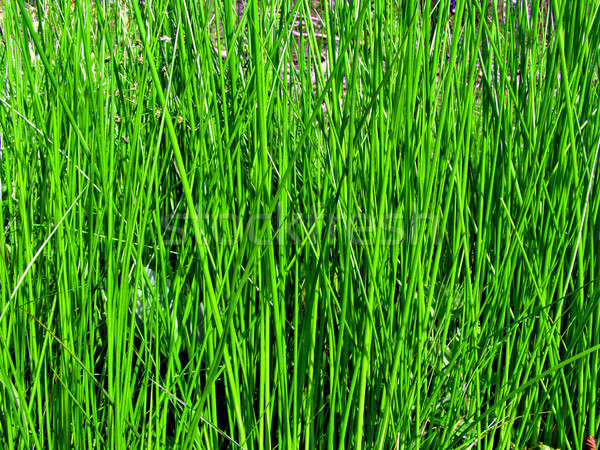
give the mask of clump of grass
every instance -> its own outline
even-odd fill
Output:
[[[249,1],[240,16],[235,2],[150,1],[140,2],[37,2],[34,10],[22,0],[6,0],[2,26],[0,108],[0,445],[25,447],[342,448],[523,448],[541,443],[563,448],[580,448],[585,435],[597,433],[600,298],[598,282],[599,221],[598,154],[600,150],[599,87],[599,7],[594,1],[550,2],[550,12],[520,2],[500,17],[488,1],[456,1],[456,7],[419,1],[323,2]],[[144,314],[132,314],[140,301]]]

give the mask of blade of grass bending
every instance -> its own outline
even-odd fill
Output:
[[[59,221],[54,227],[42,244],[40,246],[27,266],[19,278],[10,296],[8,301],[0,315],[0,320],[1,322],[10,304],[10,302],[15,296],[19,288],[34,264],[52,237],[56,232],[62,223],[67,217],[88,187],[90,183],[88,183],[77,196],[70,206]]]
[[[193,413],[197,412],[178,397],[152,378],[150,378],[150,381],[161,390],[164,392],[181,406],[190,409]],[[227,439],[236,446],[242,449],[244,448],[242,446],[226,433],[200,415],[200,420],[220,435]]]
[[[0,103],[2,103],[10,110],[20,118],[39,135],[49,144],[52,145],[54,144],[52,140],[42,131],[33,123],[28,119],[14,107],[4,99],[5,98],[0,97]],[[82,170],[78,164],[74,163],[74,166],[81,175],[88,181],[90,180],[89,176]],[[71,158],[61,149],[59,151],[64,158],[71,163]],[[97,192],[101,192],[100,188],[95,184],[92,185]]]
[[[191,188],[188,179],[178,141],[170,113],[168,112],[166,99],[161,85],[153,55],[149,51],[150,46],[147,37],[143,32],[144,28],[139,8],[136,2],[132,2],[140,32],[140,37],[142,41],[151,73],[153,82],[155,86],[159,101],[162,106],[166,123],[167,131],[173,150],[175,158],[175,163],[180,177],[185,198],[188,208],[188,212],[191,216],[194,235],[197,242],[197,247],[209,293],[209,299],[212,308],[217,308],[216,299],[213,285],[208,266],[207,258],[204,249],[203,244],[206,240],[199,226],[199,220],[192,196]],[[215,321],[219,334],[222,334],[223,328],[220,317],[215,313]]]
[[[27,310],[24,310],[27,315],[32,319],[50,335],[72,358],[92,380],[94,383],[109,402],[112,407],[116,406],[113,400],[102,384],[97,380],[92,371],[85,366],[85,365],[67,345],[63,343],[61,339],[41,321]],[[133,432],[139,437],[139,433],[137,433],[136,428],[126,419],[126,423]]]
[[[573,256],[568,273],[567,280],[563,292],[562,296],[564,297],[568,288],[570,279],[572,275],[578,252],[580,244],[584,226],[590,199],[591,190],[595,173],[598,155],[600,150],[600,141],[599,141],[595,154],[591,173],[587,191],[586,196],[583,214],[580,225],[576,244]]]
[[[546,370],[535,377],[515,390],[504,396],[501,400],[496,403],[500,404],[507,404],[512,398],[517,396],[536,384],[544,378],[585,357],[596,352],[600,351],[600,344],[589,348],[565,360],[551,368]],[[464,421],[469,424],[463,431],[463,435],[477,423],[480,423],[494,412],[494,408],[490,408],[477,417],[478,421]],[[462,446],[457,446],[461,439],[461,435],[458,435],[455,439],[451,448],[466,448],[467,444],[463,444]]]
[[[171,116],[168,111],[166,99],[160,83],[153,55],[150,51],[150,46],[146,34],[142,31],[145,29],[138,4],[134,1],[132,3],[140,35],[158,97],[163,109],[167,127],[167,131],[174,153],[176,166],[180,177],[189,214],[191,215],[194,235],[196,242],[196,249],[198,253],[202,268],[210,305],[211,314],[215,323],[219,339],[224,335],[224,327],[220,316],[216,297],[208,264],[206,252],[203,244],[206,240],[199,226],[199,221],[186,171]],[[234,394],[235,404],[235,412],[241,435],[241,441],[245,441],[245,434],[240,403]],[[227,375],[230,380],[235,380],[228,351],[225,347],[224,354]]]
[[[50,69],[52,66],[47,57],[39,40],[39,37],[33,26],[30,14],[28,13],[23,0],[17,0],[24,21],[33,41],[35,49],[39,54],[44,66],[46,69],[46,73],[49,78],[59,100],[66,113],[69,120],[82,144],[84,150],[89,157],[91,152],[86,140],[78,125],[72,112],[61,93],[58,82],[54,74]]]

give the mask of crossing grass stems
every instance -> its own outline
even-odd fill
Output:
[[[35,448],[75,447],[292,448],[528,448],[542,443],[557,448],[582,448],[585,436],[597,434],[600,298],[598,275],[600,201],[596,165],[600,142],[599,114],[600,6],[592,0],[517,2],[500,14],[489,1],[424,2],[387,0],[332,2],[249,1],[244,7],[225,1],[74,2],[37,1],[35,10],[21,0],[2,2],[0,126],[0,446]],[[131,314],[140,300],[145,314]]]

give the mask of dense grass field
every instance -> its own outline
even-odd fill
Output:
[[[191,0],[100,1],[0,0],[0,408],[0,448],[487,449],[559,448],[582,450],[584,438],[599,431],[600,303],[600,113],[600,4],[597,0],[492,2],[488,0],[261,1]]]

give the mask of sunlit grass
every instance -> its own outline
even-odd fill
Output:
[[[596,434],[600,335],[598,154],[600,149],[599,89],[600,5],[590,0],[540,2],[529,11],[523,2],[505,10],[483,0],[440,2],[383,0],[339,2],[250,1],[240,13],[235,2],[162,1],[128,2],[39,2],[34,10],[22,0],[3,1],[3,41],[0,45],[0,225],[0,446],[34,448],[432,448],[510,449],[544,445],[580,450],[585,435]]]

